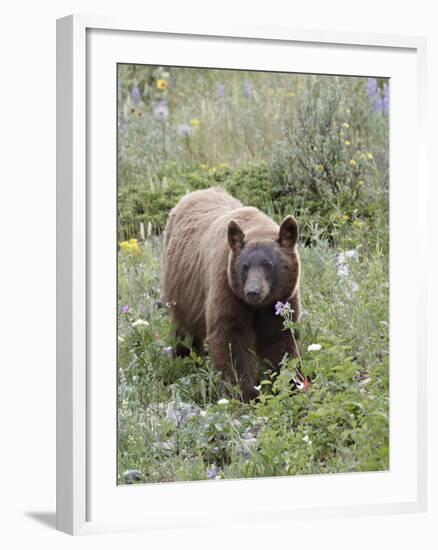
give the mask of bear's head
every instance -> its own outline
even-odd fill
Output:
[[[228,223],[228,241],[230,248],[228,267],[228,280],[231,288],[235,295],[251,306],[266,306],[279,301],[283,301],[293,296],[298,287],[300,272],[300,262],[297,248],[298,234],[298,224],[293,216],[287,216],[280,225],[278,233],[270,237],[264,234],[262,239],[253,235],[247,239],[239,224],[233,219]]]

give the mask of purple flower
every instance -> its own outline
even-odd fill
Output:
[[[129,307],[126,303],[121,309],[122,313],[127,314],[129,311]]]
[[[207,471],[207,478],[210,479],[216,479],[217,475],[217,469],[215,465],[212,465],[210,470]]]
[[[120,131],[122,131],[124,130],[126,126],[124,121],[121,116],[119,112],[118,115],[118,126]]]
[[[131,92],[131,97],[134,103],[134,104],[138,106],[140,104],[142,97],[141,98],[141,93],[137,85],[136,85],[132,87]]]
[[[292,311],[289,302],[281,303],[283,302],[279,301],[275,304],[275,315],[282,315],[284,314]]]
[[[376,78],[368,78],[367,89],[368,94],[368,98],[373,108],[376,113],[383,113],[388,114],[389,110],[389,90],[388,85],[386,82],[383,88],[383,96],[379,88],[378,83]]]
[[[217,96],[220,102],[223,102],[225,98],[225,85],[221,83],[217,84]]]
[[[374,101],[374,109],[376,113],[381,113],[383,110],[383,101],[381,95],[379,95],[381,94],[377,95]]]
[[[385,83],[383,89],[383,103],[382,101],[383,111],[386,114],[390,113],[389,112],[389,83]]]
[[[375,78],[368,78],[367,86],[368,96],[369,99],[371,103],[373,103],[378,93],[378,88],[377,79]]]
[[[162,99],[155,105],[154,110],[154,114],[157,119],[163,122],[168,118],[169,114],[169,110],[166,99]]]
[[[252,88],[250,83],[248,80],[244,80],[243,85],[243,93],[244,97],[248,100],[250,100],[252,95]]]
[[[190,125],[186,123],[185,123],[178,126],[178,133],[183,137],[190,137],[190,136],[192,133],[192,129]]]

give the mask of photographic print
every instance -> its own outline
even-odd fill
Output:
[[[381,78],[118,64],[117,146],[118,292],[118,484],[126,484],[324,474],[389,470],[389,134],[390,80]]]

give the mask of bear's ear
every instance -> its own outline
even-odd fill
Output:
[[[232,250],[237,250],[243,247],[244,238],[244,234],[242,230],[238,224],[235,220],[230,220],[228,227],[228,241],[230,246]]]
[[[299,233],[298,230],[298,226],[297,222],[293,216],[289,215],[282,222],[280,226],[278,243],[279,242],[280,246],[287,248],[292,248],[297,242]]]

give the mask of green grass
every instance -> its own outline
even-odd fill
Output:
[[[174,344],[167,308],[158,308],[160,239],[145,243],[139,254],[121,254],[119,270],[120,308],[129,305],[129,313],[119,313],[119,472],[122,481],[125,470],[139,470],[143,482],[206,479],[212,464],[222,478],[382,470],[388,468],[388,287],[387,258],[378,251],[348,262],[349,277],[338,276],[335,251],[325,243],[302,251],[303,274],[302,295],[304,314],[300,327],[303,371],[314,378],[309,391],[292,391],[290,382],[295,367],[289,360],[277,376],[269,372],[261,373],[261,397],[251,404],[242,404],[237,398],[222,405],[216,403],[228,393],[209,357],[198,357],[195,353],[184,359],[169,357],[167,347]],[[189,418],[178,424],[172,421],[172,409],[189,409]],[[311,343],[321,345],[321,351],[306,352]],[[138,319],[146,320],[149,325],[131,326]]]
[[[375,112],[367,97],[367,79],[148,67],[119,66],[118,218],[119,222],[118,319],[119,353],[118,464],[119,482],[154,482],[386,470],[389,465],[388,184],[388,116]],[[292,389],[298,360],[285,360],[278,375],[254,361],[261,387],[259,399],[244,405],[239,398],[239,389],[226,386],[208,355],[199,358],[194,351],[188,358],[174,358],[170,351],[175,343],[167,306],[160,303],[160,263],[162,233],[169,211],[186,192],[219,184],[247,205],[256,206],[279,222],[285,214],[295,214],[300,226],[303,316],[296,327],[285,318],[285,328],[300,334],[301,370],[313,381],[309,389]],[[157,118],[154,108],[164,99],[169,110],[165,120]],[[340,262],[339,254],[354,250],[353,257]],[[190,125],[190,134],[181,136],[181,124]],[[168,83],[163,91],[156,87],[159,79]],[[320,351],[307,351],[310,344],[321,345]],[[135,86],[141,91],[139,98],[131,96]],[[224,96],[218,96],[218,85],[224,86]]]

